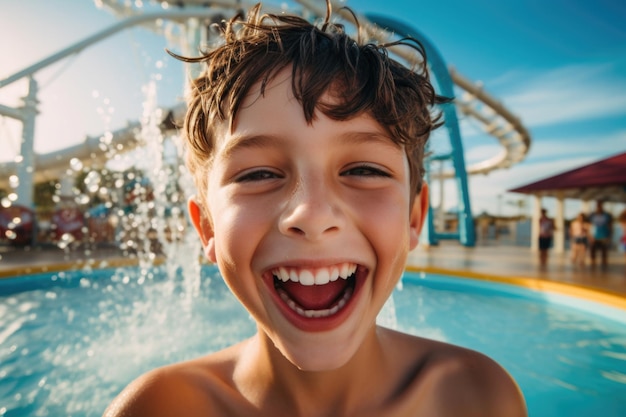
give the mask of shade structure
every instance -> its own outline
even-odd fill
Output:
[[[600,200],[610,202],[621,202],[626,203],[626,151],[613,156],[531,183],[509,190],[511,192],[530,194],[545,197],[557,197],[584,200],[582,201]]]

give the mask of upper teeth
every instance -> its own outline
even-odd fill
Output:
[[[358,265],[351,263],[342,263],[331,267],[311,269],[301,269],[282,267],[272,270],[272,274],[284,282],[290,281],[298,282],[303,285],[307,286],[314,285],[323,285],[329,283],[327,282],[335,281],[339,278],[346,279],[356,271]]]

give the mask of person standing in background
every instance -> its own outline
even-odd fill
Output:
[[[618,221],[620,225],[621,229],[621,234],[620,243],[622,251],[624,254],[625,260],[626,258],[626,209],[619,214]]]
[[[600,250],[602,259],[602,267],[604,268],[608,266],[608,251],[611,243],[612,231],[612,216],[603,210],[603,201],[597,200],[596,211],[590,215],[591,231],[591,251],[590,249],[591,262],[592,268],[596,263],[596,253]]]
[[[584,266],[585,264],[586,253],[588,244],[589,226],[585,218],[585,214],[581,212],[570,224],[571,259],[574,266]]]
[[[542,208],[541,212],[541,216],[539,220],[539,254],[540,266],[542,269],[546,267],[547,263],[548,250],[552,247],[553,237],[555,228],[553,219],[547,216],[547,210]]]

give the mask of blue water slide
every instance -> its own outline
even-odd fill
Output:
[[[452,162],[458,195],[457,203],[458,227],[458,233],[443,233],[435,231],[433,210],[429,203],[427,227],[426,231],[428,243],[435,246],[441,239],[458,239],[463,246],[473,247],[475,243],[475,231],[469,196],[469,190],[463,148],[455,103],[452,102],[441,106],[452,151],[448,154],[434,155],[427,160],[427,171],[429,171],[430,162],[448,160]],[[442,56],[432,42],[425,36],[417,30],[392,18],[375,14],[366,14],[366,18],[371,22],[382,28],[401,36],[410,36],[418,40],[423,45],[428,59],[430,70],[434,77],[438,93],[447,97],[454,97],[454,85],[447,66]]]

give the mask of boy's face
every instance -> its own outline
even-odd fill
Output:
[[[260,96],[258,84],[244,100],[232,129],[224,127],[216,139],[214,160],[209,172],[206,207],[211,219],[204,219],[196,202],[190,200],[190,214],[203,242],[207,257],[218,265],[226,283],[256,320],[262,337],[268,336],[283,355],[302,370],[333,370],[347,362],[374,328],[376,316],[393,289],[404,268],[408,251],[416,246],[425,213],[426,191],[417,196],[414,205],[410,199],[408,162],[403,148],[393,143],[375,120],[363,114],[348,121],[335,121],[318,112],[312,126],[306,123],[301,106],[292,94],[290,70],[284,70],[269,84],[264,96]]]

